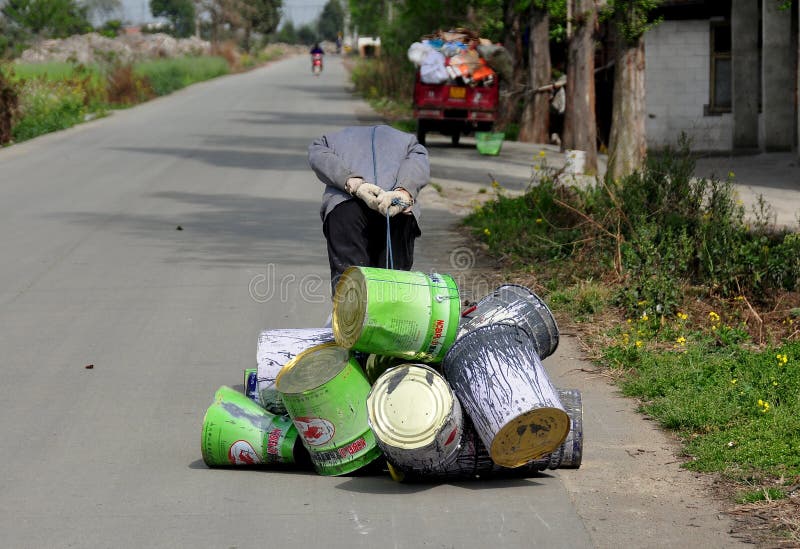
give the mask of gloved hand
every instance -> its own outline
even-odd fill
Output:
[[[384,193],[383,189],[374,184],[363,182],[357,188],[354,193],[355,196],[367,204],[367,206],[374,210],[378,210],[379,200],[380,195]]]
[[[350,195],[355,196],[355,193],[360,186],[365,182],[363,178],[359,177],[351,177],[347,179],[345,185],[345,189]]]
[[[383,192],[378,199],[378,211],[384,216],[388,215],[392,217],[410,208],[413,204],[413,200],[408,192],[404,190],[392,190]]]

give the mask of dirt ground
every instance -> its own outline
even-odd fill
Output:
[[[675,547],[684,546],[729,547],[752,546],[769,548],[800,547],[800,489],[794,491],[788,499],[739,506],[734,503],[735,486],[716,475],[691,472],[680,466],[686,460],[675,437],[659,428],[653,421],[637,412],[637,402],[619,395],[611,375],[588,360],[591,351],[586,342],[588,327],[557,316],[561,335],[559,350],[544,363],[556,386],[580,389],[583,398],[585,454],[580,469],[555,471],[562,480],[597,547]],[[444,182],[426,188],[420,196],[426,215],[438,218],[437,222],[426,226],[434,233],[423,240],[427,256],[449,257],[451,263],[467,281],[482,280],[484,288],[506,283],[522,283],[537,292],[536,281],[529,277],[516,279],[483,254],[458,226],[457,219],[491,197],[482,184]],[[467,254],[466,265],[456,264],[459,250]]]

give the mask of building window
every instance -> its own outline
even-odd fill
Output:
[[[730,23],[726,21],[722,22],[713,21],[710,28],[710,97],[708,111],[714,113],[731,112],[732,98],[732,71],[731,48],[731,32]]]

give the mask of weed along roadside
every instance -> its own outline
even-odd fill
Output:
[[[657,158],[651,158],[645,169],[615,183],[573,185],[551,172],[536,176],[525,192],[505,193],[500,180],[462,221],[472,242],[496,262],[504,279],[519,281],[540,293],[555,313],[563,330],[577,335],[600,375],[613,381],[623,394],[636,400],[638,411],[674,435],[680,444],[675,459],[683,468],[703,474],[701,482],[713,482],[725,506],[737,521],[734,531],[757,544],[800,543],[800,237],[797,226],[775,226],[768,204],[758,200],[750,212],[737,196],[733,175],[724,180],[694,178],[694,161],[685,143]]]
[[[36,62],[19,62],[0,65],[0,109],[4,122],[0,124],[0,145],[7,145],[20,142],[107,115],[115,109],[127,108],[160,96],[166,95],[190,85],[234,72],[245,71],[297,51],[297,47],[276,44],[268,46],[255,55],[242,54],[232,47],[223,45],[213,48],[207,43],[188,40],[193,49],[188,52],[178,48],[173,57],[161,57],[161,49],[137,56],[122,57],[110,51],[102,55],[98,51],[87,62],[48,60],[49,56],[58,60],[66,55],[55,45],[52,52],[39,52]],[[90,40],[92,35],[76,38]]]

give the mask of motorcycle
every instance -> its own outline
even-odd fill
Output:
[[[323,68],[322,55],[320,54],[312,54],[312,74],[317,76],[321,73]]]

